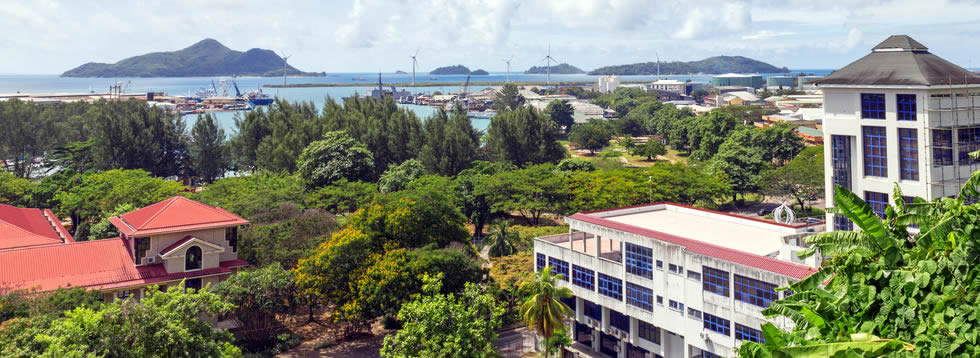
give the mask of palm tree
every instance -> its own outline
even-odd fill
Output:
[[[536,274],[533,280],[524,284],[521,289],[529,295],[520,307],[519,312],[523,321],[528,325],[528,329],[533,331],[545,338],[545,357],[550,357],[550,346],[549,342],[555,332],[563,323],[566,317],[573,315],[573,311],[560,299],[572,296],[572,291],[566,287],[560,287],[556,285],[556,280],[564,277],[560,274],[554,276],[550,265]]]
[[[519,239],[518,233],[509,230],[509,222],[503,221],[495,224],[490,233],[487,237],[484,245],[489,248],[488,256],[493,257],[499,257],[513,254],[516,250],[513,243]]]

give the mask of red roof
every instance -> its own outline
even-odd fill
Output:
[[[109,218],[110,222],[122,232],[128,236],[137,236],[202,229],[206,228],[247,224],[248,221],[223,209],[204,204],[179,196],[171,198],[131,212],[122,215]]]
[[[64,228],[56,216],[49,210],[21,208],[0,204],[0,250],[43,245],[59,244],[67,242],[73,242],[73,238]]]
[[[799,279],[803,279],[818,270],[806,266],[744,252],[682,237],[618,222],[583,213],[577,213],[568,218],[586,222],[655,239],[679,245],[684,246],[686,251],[695,253],[760,269]]]
[[[160,255],[164,255],[194,238],[191,236],[187,236],[172,244],[160,251]]]
[[[94,289],[106,289],[132,287],[192,277],[207,276],[230,273],[232,268],[247,265],[245,261],[238,259],[221,262],[219,267],[188,272],[168,273],[162,264],[135,266],[126,241],[120,238],[108,239],[20,249],[0,252],[0,282],[5,288],[20,289],[29,289],[36,288],[42,291],[54,290],[60,287],[84,287]]]

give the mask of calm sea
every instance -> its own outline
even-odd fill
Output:
[[[186,95],[211,86],[212,80],[216,85],[222,80],[230,81],[229,77],[133,78],[63,78],[56,75],[0,75],[0,93],[83,93],[91,90],[100,93],[108,92],[108,87],[116,81],[130,84],[127,92],[163,91],[171,95]],[[321,109],[329,96],[338,99],[358,93],[370,93],[372,87],[316,87],[312,88],[263,88],[266,93],[291,101],[311,101]],[[376,83],[378,73],[336,73],[321,77],[289,77],[286,82],[295,84],[304,83],[355,84]],[[258,77],[239,77],[235,80],[242,93],[266,84],[282,84],[282,78]],[[427,83],[457,83],[466,81],[466,75],[438,75],[416,74],[416,82]],[[228,135],[235,131],[233,119],[236,112],[216,112],[217,118]],[[411,83],[411,74],[381,73],[382,83]],[[581,75],[551,75],[552,81],[595,81],[599,76]],[[669,75],[662,78],[709,83],[711,75]],[[471,82],[503,82],[507,73],[495,72],[485,76],[473,76]],[[416,87],[411,92],[430,92],[439,91],[444,93],[459,91],[460,86],[446,86]],[[546,75],[529,75],[512,73],[509,78],[513,81],[546,81]],[[436,110],[427,106],[403,105],[425,119]],[[653,81],[658,76],[622,76],[621,81]],[[832,71],[824,69],[801,69],[792,71],[826,75]],[[473,124],[476,129],[485,130],[489,124],[489,120],[474,119]],[[472,91],[481,90],[486,86],[470,86]]]

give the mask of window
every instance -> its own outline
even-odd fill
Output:
[[[952,146],[952,131],[948,130],[932,129],[933,144],[933,166],[944,166],[953,165]]]
[[[971,158],[969,154],[978,150],[980,150],[980,127],[973,127],[971,128],[961,128],[957,130],[959,143],[958,144],[959,165],[964,165],[979,162]]]
[[[584,315],[600,322],[602,318],[602,310],[601,306],[591,302],[592,301],[583,300],[584,304]]]
[[[136,264],[141,265],[143,260],[146,256],[147,252],[150,248],[150,237],[138,237],[134,239],[135,241],[135,248]]]
[[[851,188],[851,136],[832,135],[831,140],[832,161],[833,169],[833,183],[849,189]],[[834,219],[834,230],[842,230],[849,231],[853,229],[853,223],[843,215],[833,215]]]
[[[701,280],[701,274],[695,271],[688,271],[688,273],[687,277],[692,280],[694,280],[700,282]]]
[[[591,291],[594,291],[595,282],[594,271],[581,267],[577,265],[573,265],[572,269],[572,283],[576,285],[587,289]]]
[[[738,275],[734,275],[734,299],[749,303],[764,308],[768,307],[769,303],[780,298],[774,289],[778,286],[766,282]]]
[[[861,93],[861,107],[862,119],[885,119],[885,94],[869,93]]]
[[[560,301],[570,308],[574,313],[576,309],[576,298],[573,296],[567,296],[569,297],[564,297],[560,299]]]
[[[908,180],[919,181],[918,148],[917,129],[913,128],[898,128],[899,142],[900,167],[902,180]]]
[[[702,320],[702,312],[698,310],[689,307],[688,310],[688,317],[694,319],[698,320]]]
[[[569,281],[569,270],[568,263],[562,260],[557,259],[549,256],[548,260],[548,264],[553,267],[554,274],[562,274],[562,280]]]
[[[735,323],[735,338],[738,340],[746,340],[758,343],[765,343],[764,336],[760,330],[755,329]]]
[[[626,262],[626,272],[634,275],[652,279],[652,250],[653,249],[629,243],[626,243],[625,264]]]
[[[202,285],[201,278],[194,278],[192,279],[186,279],[184,282],[184,286],[185,290],[189,289],[193,289],[196,291],[201,289]]]
[[[120,291],[117,291],[116,293],[116,297],[120,299],[124,299],[130,297],[131,293],[131,291],[129,290],[124,290]]]
[[[660,270],[663,270],[663,262],[660,260],[656,260],[656,268]]]
[[[916,121],[916,96],[912,94],[898,94],[896,97],[897,120],[912,121]]]
[[[652,324],[647,323],[643,321],[638,321],[638,333],[639,337],[656,344],[661,344],[661,340],[660,329]]]
[[[630,332],[630,321],[629,317],[617,311],[611,309],[609,310],[610,326],[611,326],[625,332]]]
[[[545,255],[541,253],[537,253],[536,256],[536,267],[538,271],[539,271],[545,268],[547,263],[546,264],[547,260]]]
[[[652,303],[653,299],[652,290],[639,285],[628,282],[626,284],[626,293],[627,291],[626,300],[627,304],[634,306],[647,311],[652,311]]]
[[[656,300],[657,304],[663,306],[663,297],[661,296],[656,296]]]
[[[875,192],[865,191],[865,201],[879,217],[884,218],[885,216],[885,211],[888,205],[888,194]]]
[[[885,127],[862,126],[863,135],[864,176],[887,177],[887,150]]]
[[[677,274],[683,274],[683,266],[679,266],[674,264],[669,264],[668,267],[669,272]]]
[[[192,246],[187,249],[185,256],[185,271],[201,269],[202,263],[202,249],[198,246]]]
[[[712,292],[729,298],[729,274],[728,272],[708,267],[702,267],[703,273],[703,290],[705,291]]]
[[[702,350],[702,358],[722,358],[720,355],[707,351]]]
[[[670,309],[682,312],[684,311],[684,304],[673,300],[669,300],[669,307]]]
[[[238,227],[226,228],[225,233],[225,237],[228,242],[230,247],[231,247],[232,251],[237,253],[237,245],[238,235],[237,231]]]
[[[608,297],[616,299],[618,301],[622,301],[622,280],[600,273],[598,275],[598,291],[599,293]]]
[[[704,328],[730,337],[730,321],[707,313],[703,313]]]

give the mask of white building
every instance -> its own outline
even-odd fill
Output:
[[[688,95],[687,88],[687,83],[675,80],[665,79],[661,79],[651,83],[651,89],[658,90],[667,91],[684,95]]]
[[[897,182],[905,197],[921,197],[927,200],[957,195],[962,186],[972,173],[980,169],[980,162],[969,157],[969,153],[980,149],[980,76],[930,53],[924,45],[904,35],[890,37],[872,49],[872,53],[815,82],[824,93],[823,131],[824,135],[827,204],[832,203],[834,184],[840,184],[866,200],[879,215],[883,216]],[[837,229],[852,229],[853,224],[839,216],[833,226]]]
[[[559,283],[571,289],[575,297],[565,302],[576,312],[568,330],[576,344],[571,348],[593,354],[615,358],[636,357],[705,357],[732,356],[743,340],[762,340],[759,328],[766,320],[759,311],[782,296],[774,289],[806,277],[815,271],[816,261],[802,262],[792,254],[802,250],[802,237],[823,230],[823,223],[793,226],[668,203],[649,205],[578,214],[565,218],[570,227],[570,233],[536,238],[534,244],[536,271],[551,266],[566,278]],[[782,328],[791,328],[792,322],[784,318],[777,318],[772,322]]]
[[[616,90],[620,85],[620,81],[618,76],[614,75],[610,75],[608,76],[600,76],[598,80],[597,91],[601,93],[610,93]]]

